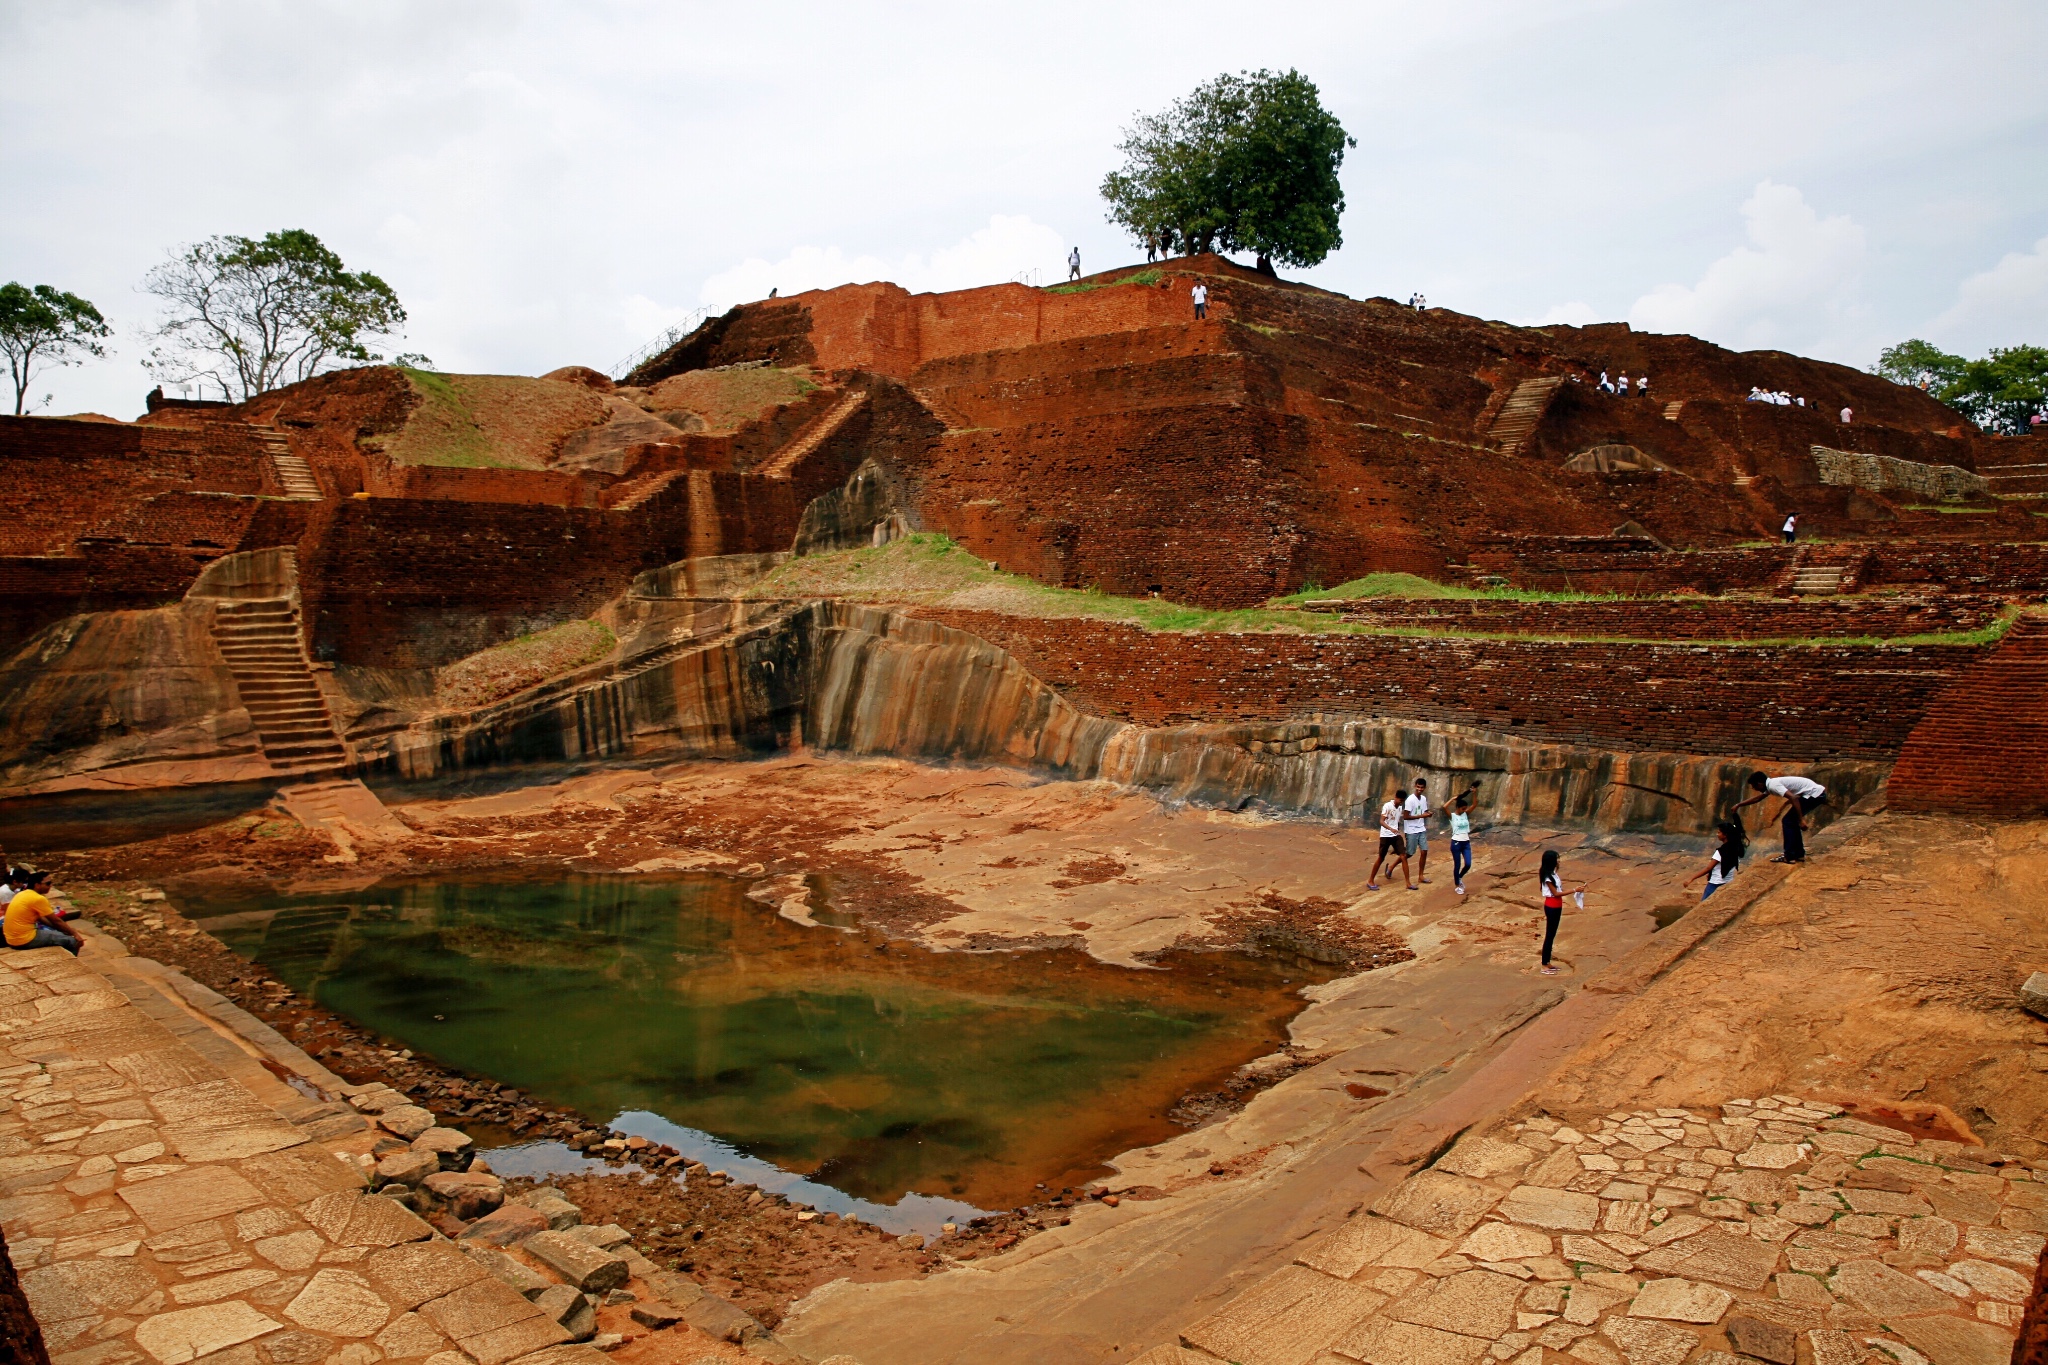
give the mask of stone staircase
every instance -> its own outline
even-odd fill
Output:
[[[250,423],[250,427],[273,465],[285,490],[285,498],[293,500],[319,500],[322,493],[311,466],[304,458],[291,450],[286,435],[273,426]]]
[[[2048,493],[2048,463],[2021,463],[2006,465],[1980,465],[1978,472],[1988,486],[1988,491],[1995,495],[2037,494]]]
[[[636,476],[613,487],[614,500],[609,504],[609,510],[616,512],[628,512],[640,508],[670,486],[687,472],[683,470],[666,470]]]
[[[764,477],[788,479],[797,465],[840,430],[868,401],[866,391],[854,391],[847,394],[824,416],[753,472]]]
[[[1867,557],[1867,552],[1860,547],[1802,547],[1795,551],[1793,562],[1781,582],[1781,590],[1796,596],[1826,596],[1853,591]]]
[[[1526,379],[1520,382],[1494,419],[1487,438],[1499,447],[1501,453],[1509,455],[1518,454],[1544,413],[1557,390],[1564,381],[1561,376]]]
[[[289,597],[224,602],[216,611],[212,626],[215,642],[232,671],[241,700],[256,726],[264,753],[274,770],[290,776],[338,773],[350,762],[347,748],[335,729],[302,647],[297,607]]]
[[[1665,420],[1676,422],[1680,419],[1680,415],[1684,407],[1684,400],[1677,400],[1665,403],[1662,414]]]

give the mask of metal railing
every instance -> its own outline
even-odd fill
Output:
[[[614,381],[622,381],[636,368],[680,342],[712,315],[712,309],[708,306],[697,309],[650,341],[613,365],[609,372]]]

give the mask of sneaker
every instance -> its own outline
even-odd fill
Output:
[[[1558,974],[1558,969],[1554,966],[1543,966],[1540,970],[1540,974],[1547,975],[1554,975]]]
[[[1467,894],[1465,888],[1461,885],[1459,885],[1454,888],[1456,894],[1461,896]]]

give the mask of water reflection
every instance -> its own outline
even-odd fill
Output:
[[[660,1136],[685,1151],[707,1144],[878,1206],[896,1205],[908,1192],[990,1208],[1022,1202],[1036,1181],[1071,1185],[1100,1172],[1102,1158],[1173,1134],[1163,1115],[1176,1099],[1281,1044],[1301,983],[1328,976],[1297,964],[1206,954],[1148,973],[1103,966],[1074,951],[956,955],[915,950],[870,934],[799,928],[744,897],[745,883],[710,875],[673,879],[583,875],[540,882],[478,879],[397,884],[335,897],[181,900],[225,942],[324,1005],[441,1060],[599,1118],[632,1113],[685,1131]]]

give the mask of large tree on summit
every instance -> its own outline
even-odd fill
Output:
[[[1897,383],[1921,388],[1986,431],[2016,436],[2032,431],[2036,415],[2048,416],[2048,347],[2025,345],[1991,349],[1986,357],[1975,361],[1944,352],[1924,340],[1913,339],[1885,349],[1873,371]]]
[[[101,343],[112,331],[94,305],[79,296],[44,285],[29,287],[12,281],[0,287],[0,352],[5,354],[14,391],[14,415],[22,415],[35,368],[71,365],[84,355],[103,356],[106,350]]]
[[[1126,164],[1106,177],[1100,191],[1110,206],[1109,219],[1126,227],[1139,240],[1154,239],[1170,252],[1247,251],[1257,254],[1260,269],[1270,272],[1274,261],[1298,267],[1313,266],[1342,244],[1339,218],[1345,203],[1338,173],[1347,149],[1357,145],[1334,116],[1321,106],[1317,86],[1292,68],[1280,76],[1267,71],[1217,76],[1162,113],[1140,116],[1119,145]]]
[[[260,240],[231,235],[214,237],[184,249],[147,275],[143,288],[165,302],[165,319],[155,334],[159,344],[145,364],[160,380],[208,380],[240,400],[306,378],[329,368],[379,361],[369,344],[397,334],[407,317],[393,289],[373,273],[349,273],[340,258],[312,233],[297,229],[271,233]]]

